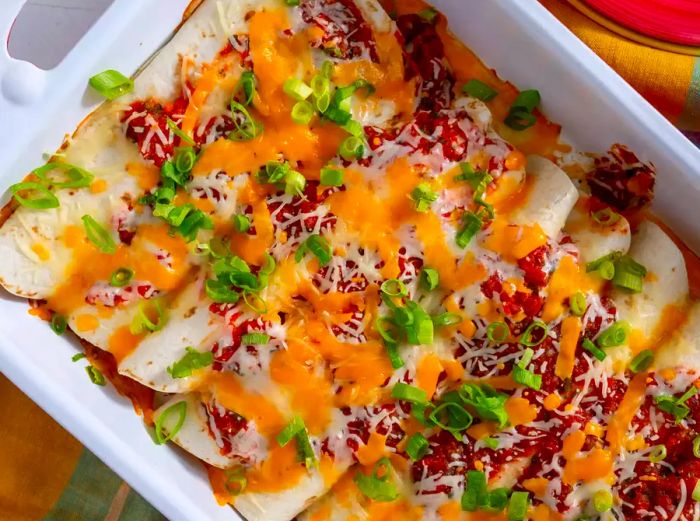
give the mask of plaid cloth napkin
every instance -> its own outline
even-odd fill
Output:
[[[4,377],[0,375],[0,501],[0,520],[11,521],[160,521],[165,519],[107,467],[28,399]],[[553,13],[675,124],[700,144],[700,59],[655,49],[633,42],[613,33],[585,17],[563,0],[539,0]]]

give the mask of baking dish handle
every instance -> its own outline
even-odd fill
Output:
[[[14,22],[26,0],[3,0],[3,5],[0,11],[0,38],[2,38],[2,45],[0,45],[0,114],[7,115],[10,111],[10,106],[25,105],[29,104],[36,100],[43,90],[46,79],[46,72],[40,69],[30,62],[14,59],[9,54],[8,47],[10,32]]]

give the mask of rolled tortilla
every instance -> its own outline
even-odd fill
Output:
[[[664,346],[657,348],[654,366],[657,370],[668,369],[666,368],[674,369],[681,366],[691,370],[700,371],[700,304],[694,303],[688,310],[686,322],[683,325]]]
[[[596,223],[589,213],[583,206],[584,200],[580,200],[571,212],[566,222],[565,231],[570,234],[580,253],[581,262],[585,264],[601,258],[614,252],[627,253],[630,247],[631,237],[629,222],[622,216],[613,224],[606,226]]]
[[[224,323],[218,316],[209,312],[209,301],[203,290],[204,278],[199,278],[182,292],[170,307],[168,313],[168,324],[162,330],[149,334],[133,352],[120,361],[118,368],[119,372],[155,390],[167,393],[181,393],[190,390],[208,370],[207,368],[195,372],[192,376],[183,378],[173,378],[168,372],[168,368],[172,366],[186,354],[186,348],[191,347],[202,352],[210,351],[214,342],[224,331]]]
[[[527,173],[532,179],[532,185],[529,190],[527,201],[513,215],[511,220],[514,224],[527,225],[538,224],[549,238],[555,238],[565,225],[567,217],[578,199],[578,192],[566,173],[546,158],[539,156],[529,156],[527,164]]]

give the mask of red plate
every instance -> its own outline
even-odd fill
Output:
[[[693,46],[700,46],[700,0],[582,0],[589,6],[603,15],[626,27],[646,35],[662,40],[679,44]]]

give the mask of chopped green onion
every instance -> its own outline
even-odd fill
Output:
[[[299,6],[300,2],[300,0],[285,0],[286,5],[291,6]]]
[[[621,215],[611,209],[606,207],[591,214],[592,219],[598,224],[605,226],[611,226],[615,224],[620,221]]]
[[[393,369],[397,369],[401,368],[405,364],[403,360],[398,352],[398,348],[396,344],[391,342],[385,342],[385,347]]]
[[[538,391],[541,387],[542,381],[542,376],[534,373],[517,365],[513,367],[512,380],[519,384]]]
[[[171,366],[167,367],[167,372],[175,379],[188,377],[192,375],[193,371],[210,366],[213,362],[213,356],[212,352],[201,352],[190,346],[186,348],[186,354]]]
[[[496,513],[504,510],[508,504],[510,490],[502,487],[501,488],[497,488],[489,492],[487,496],[486,503],[483,508],[488,511]]]
[[[155,424],[155,432],[156,444],[161,445],[172,439],[179,432],[183,425],[186,418],[187,410],[187,402],[183,400],[176,403],[165,409],[157,418]],[[171,416],[176,418],[174,425],[172,427],[166,426],[166,423],[171,424]]]
[[[230,284],[221,281],[209,279],[205,283],[205,290],[206,294],[213,302],[220,303],[236,303],[240,299],[240,295],[238,292],[231,289]]]
[[[607,356],[605,352],[597,347],[590,339],[584,338],[582,342],[582,348],[587,351],[591,353],[594,357],[600,361],[603,361]]]
[[[480,384],[465,383],[459,388],[458,393],[459,397],[465,405],[471,407],[482,420],[494,421],[498,423],[499,427],[503,427],[508,421],[508,415],[505,409],[505,403],[508,398],[506,394],[497,391],[487,384]]]
[[[429,441],[420,433],[415,433],[408,439],[406,447],[406,453],[412,461],[417,461],[423,458],[427,453],[429,449]]]
[[[134,83],[132,79],[128,78],[116,70],[109,69],[97,74],[93,76],[89,79],[89,85],[102,96],[109,100],[113,100],[131,92],[134,87]]]
[[[240,233],[246,233],[250,229],[251,225],[251,221],[249,217],[242,214],[238,214],[233,216],[232,220],[233,220],[234,229]]]
[[[301,432],[305,430],[306,427],[302,418],[296,415],[283,429],[277,436],[276,439],[278,443],[281,447],[285,446]]]
[[[577,316],[581,316],[585,313],[587,306],[586,296],[580,291],[575,293],[569,297],[569,308],[572,315]]]
[[[304,463],[305,467],[309,469],[316,466],[317,464],[316,456],[306,428],[304,428],[301,432],[296,435],[297,449],[300,458]]]
[[[74,362],[76,362],[87,357],[86,356],[84,353],[77,353],[71,357],[71,361]]]
[[[525,330],[521,335],[518,340],[519,343],[526,346],[533,347],[542,343],[548,337],[548,326],[543,322],[539,320],[534,320]]]
[[[483,224],[482,218],[477,214],[470,212],[466,212],[463,217],[464,227],[456,234],[456,243],[461,248],[465,248],[482,228]]]
[[[694,501],[699,502],[700,502],[700,480],[698,480],[694,488],[691,496]]]
[[[22,182],[11,185],[9,189],[16,201],[22,206],[33,209],[48,209],[60,207],[59,199],[41,183],[33,182]],[[29,192],[26,197],[20,195],[20,192]]]
[[[499,449],[498,448],[500,444],[499,440],[496,438],[489,437],[481,440],[484,445],[489,448],[493,450]]]
[[[693,454],[696,458],[700,458],[700,436],[696,436],[692,442]]]
[[[226,470],[226,480],[224,484],[227,491],[233,496],[239,495],[246,489],[248,482],[243,469],[239,467],[233,470]]]
[[[289,78],[284,82],[283,87],[284,92],[289,96],[297,101],[303,101],[307,99],[313,92],[312,88],[302,81],[296,78]]]
[[[32,173],[40,179],[43,184],[57,188],[83,188],[89,186],[94,179],[94,175],[87,171],[74,165],[66,163],[53,162],[47,164],[32,171]],[[61,170],[66,179],[64,181],[49,178],[47,174],[57,170]]]
[[[629,329],[629,324],[624,321],[619,321],[614,323],[609,327],[598,335],[595,342],[602,348],[606,348],[619,346],[624,344],[627,340],[627,333]]]
[[[300,246],[295,256],[295,261],[300,262],[307,250],[311,253],[318,259],[321,266],[325,266],[332,260],[332,249],[329,242],[323,236],[316,234],[312,234]]]
[[[505,342],[509,338],[510,334],[510,330],[507,324],[504,322],[497,321],[490,324],[487,328],[487,336],[490,341],[494,343],[500,344]]]
[[[362,158],[364,154],[364,144],[362,140],[355,136],[349,136],[340,143],[339,154],[343,159],[350,161]]]
[[[160,301],[156,300],[152,302],[143,301],[139,303],[136,314],[131,322],[130,329],[131,333],[135,335],[143,333],[147,331],[152,332],[158,331],[164,327],[167,321],[167,317]],[[155,320],[152,320],[149,315],[155,315]]]
[[[268,310],[266,302],[256,293],[249,291],[245,291],[243,294],[243,298],[244,302],[248,308],[255,312],[259,314],[265,314]]]
[[[537,119],[532,113],[540,104],[541,100],[539,91],[532,89],[521,92],[513,103],[505,120],[506,125],[518,131],[527,129],[536,123]]]
[[[620,257],[615,266],[614,277],[611,279],[616,286],[631,291],[629,292],[637,293],[641,292],[643,288],[643,280],[647,273],[646,268],[627,255]]]
[[[328,167],[323,167],[320,172],[320,184],[326,186],[332,186],[337,187],[343,185],[343,177],[344,175],[342,171]]]
[[[490,101],[498,95],[498,91],[494,89],[480,80],[472,79],[463,86],[462,92],[470,96],[485,102]]]
[[[438,14],[438,11],[431,7],[418,11],[418,16],[419,16],[426,21],[430,23],[434,23],[436,18]]]
[[[256,92],[256,78],[253,72],[249,71],[244,71],[241,75],[240,79],[235,90],[234,96],[241,90],[243,91],[245,98],[244,96],[243,104],[247,106],[251,105]]]
[[[106,380],[103,374],[95,367],[91,365],[87,365],[85,369],[92,383],[96,385],[102,386],[106,385]]]
[[[330,61],[327,60],[322,63],[321,70],[321,75],[326,78],[330,79],[333,75],[334,71],[334,64]]]
[[[261,123],[256,121],[250,114],[245,106],[231,99],[230,103],[230,107],[232,118],[236,128],[227,135],[228,139],[236,141],[244,141],[251,140],[259,136],[263,131],[263,127]],[[242,120],[238,115],[239,113],[242,117]]]
[[[408,296],[408,289],[402,281],[398,279],[388,279],[381,284],[380,288],[381,292],[390,297],[401,297]]]
[[[412,301],[408,301],[406,307],[413,317],[413,322],[411,326],[406,328],[407,341],[412,345],[428,345],[432,344],[434,331],[433,323],[431,317],[416,303]]]
[[[306,180],[304,176],[299,172],[294,170],[290,170],[287,174],[285,178],[285,194],[293,196],[300,196],[303,194],[306,184]]]
[[[612,280],[615,275],[615,266],[612,261],[606,260],[601,263],[597,270],[598,275],[605,280]]]
[[[654,351],[650,349],[646,349],[637,354],[633,359],[630,364],[630,368],[632,372],[637,373],[645,371],[651,366],[654,360]]]
[[[331,105],[323,114],[325,118],[336,123],[341,126],[347,125],[351,121],[352,115],[349,111],[343,110],[338,108]]]
[[[438,315],[433,316],[432,319],[433,324],[437,327],[448,326],[452,326],[458,324],[462,322],[462,317],[456,313],[446,312]]]
[[[197,159],[197,155],[192,147],[178,147],[176,150],[173,164],[178,172],[182,174],[189,174],[193,168]]]
[[[89,215],[84,215],[82,219],[87,238],[103,253],[109,254],[113,254],[117,251],[117,246],[110,232],[98,223],[94,218]]]
[[[667,449],[665,445],[661,444],[654,447],[653,448],[649,455],[649,462],[656,463],[662,461],[666,458],[667,454]]]
[[[392,335],[391,329],[394,325],[393,321],[387,316],[383,316],[378,318],[375,322],[375,329],[386,343],[397,344],[398,340],[397,336]]]
[[[469,470],[467,473],[466,487],[461,499],[461,507],[463,511],[474,512],[480,507],[485,505],[487,501],[487,482],[485,473],[482,471]]]
[[[659,409],[672,415],[675,417],[677,423],[689,415],[691,409],[684,403],[696,394],[697,394],[698,390],[695,386],[691,386],[681,397],[677,399],[672,396],[666,395],[660,395],[655,397],[655,403]]]
[[[511,494],[508,506],[508,512],[507,516],[509,521],[522,521],[526,518],[529,505],[529,493],[520,491],[516,491]]]
[[[473,416],[457,402],[446,401],[434,408],[428,416],[430,422],[436,426],[451,433],[456,439],[461,441],[462,437],[461,432],[470,427],[473,422]]]
[[[358,488],[364,495],[373,500],[379,502],[388,502],[393,501],[398,498],[399,494],[396,486],[390,479],[391,469],[391,464],[389,459],[385,457],[376,462],[370,477],[360,472],[355,475],[354,480]]]
[[[357,121],[351,119],[341,127],[350,134],[356,137],[364,137],[364,129],[361,123]]]
[[[264,333],[249,333],[242,335],[241,340],[243,345],[260,345],[267,344],[270,340],[270,336]]]
[[[128,268],[122,267],[113,272],[110,278],[110,285],[114,287],[123,287],[129,284],[133,278],[134,274],[134,271]]]
[[[426,391],[422,389],[402,382],[398,382],[394,386],[391,394],[392,398],[413,403],[428,403],[428,397]]]
[[[428,183],[421,183],[411,192],[411,198],[414,202],[416,211],[421,212],[426,212],[430,207],[432,203],[436,201],[438,197],[438,193],[432,191]]]
[[[291,113],[291,117],[293,122],[297,124],[304,125],[308,125],[314,115],[315,111],[313,106],[310,102],[303,100],[305,101],[298,101],[293,107]]]
[[[601,513],[609,511],[613,505],[613,497],[611,492],[606,490],[598,490],[593,496],[593,505],[596,512]]]
[[[420,284],[426,291],[430,291],[434,290],[438,287],[439,283],[439,274],[437,270],[433,268],[425,267],[421,270],[420,280]]]
[[[196,144],[194,140],[191,137],[181,130],[175,122],[169,118],[167,118],[166,123],[169,129],[184,142],[194,147]]]
[[[66,318],[62,315],[54,313],[50,322],[50,326],[54,333],[58,335],[62,335],[66,331],[67,327],[67,322]]]

